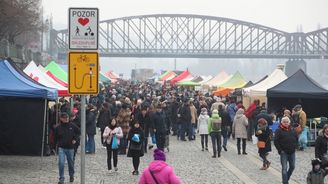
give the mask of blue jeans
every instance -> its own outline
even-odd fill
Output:
[[[180,136],[180,140],[185,140],[186,131],[188,130],[188,123],[187,122],[183,122],[181,123]]]
[[[221,133],[223,138],[223,146],[227,147],[225,146],[227,146],[228,135],[228,131],[227,130],[223,130],[223,128]]]
[[[213,156],[217,156],[216,155],[217,152],[220,156],[221,150],[221,132],[211,132],[210,134],[212,143],[213,151]]]
[[[191,122],[190,121],[187,125],[187,129],[186,132],[188,132],[188,140],[192,140],[193,136],[193,126]]]
[[[178,141],[181,136],[181,131],[182,125],[180,122],[177,126],[177,137]]]
[[[59,175],[59,179],[60,181],[64,181],[65,180],[64,173],[65,156],[66,156],[68,164],[69,176],[72,177],[74,176],[74,158],[73,160],[74,153],[74,149],[67,149],[59,147],[58,151],[58,155],[59,159],[58,158]]]
[[[195,129],[196,131],[196,125],[197,124],[193,123],[191,125],[191,134],[192,138],[194,138],[196,133]]]
[[[284,184],[288,184],[288,182],[292,174],[295,167],[295,152],[291,154],[288,154],[282,151],[280,155],[280,157],[282,168],[282,183]],[[287,171],[287,161],[289,164],[289,168]]]
[[[93,153],[95,153],[95,141],[94,136],[96,136],[92,134],[88,134],[87,136],[86,149],[85,147],[86,152]]]

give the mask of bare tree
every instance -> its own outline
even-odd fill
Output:
[[[40,0],[0,0],[0,39],[7,39],[11,43],[15,43],[17,37],[23,33],[38,33],[41,29],[42,25],[40,16],[41,14],[40,8],[41,4],[40,5]]]

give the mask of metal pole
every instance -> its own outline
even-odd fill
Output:
[[[81,95],[81,184],[85,184],[85,138],[86,120],[86,109],[85,107],[86,97],[85,95]]]
[[[43,129],[42,140],[41,155],[41,162],[43,161],[44,149],[45,135],[46,125],[46,121],[47,113],[46,115],[47,111],[47,99],[45,99],[44,104],[45,102],[44,109],[44,116]]]

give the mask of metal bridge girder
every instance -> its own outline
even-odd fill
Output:
[[[155,15],[135,16],[101,21],[99,27],[99,52],[101,56],[111,57],[182,57],[242,58],[328,58],[328,28],[322,29],[307,33],[289,33],[257,24],[236,20],[218,17],[194,15],[166,14],[157,14]],[[66,53],[68,49],[68,30],[56,31],[57,36],[54,42],[60,53]]]

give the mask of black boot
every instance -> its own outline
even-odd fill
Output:
[[[242,154],[241,153],[241,150],[240,143],[237,143],[237,147],[238,155]]]
[[[213,154],[212,158],[216,158],[216,152],[213,152]]]
[[[246,139],[245,141],[243,140],[242,146],[243,152],[242,153],[243,155],[247,155],[246,150]]]

